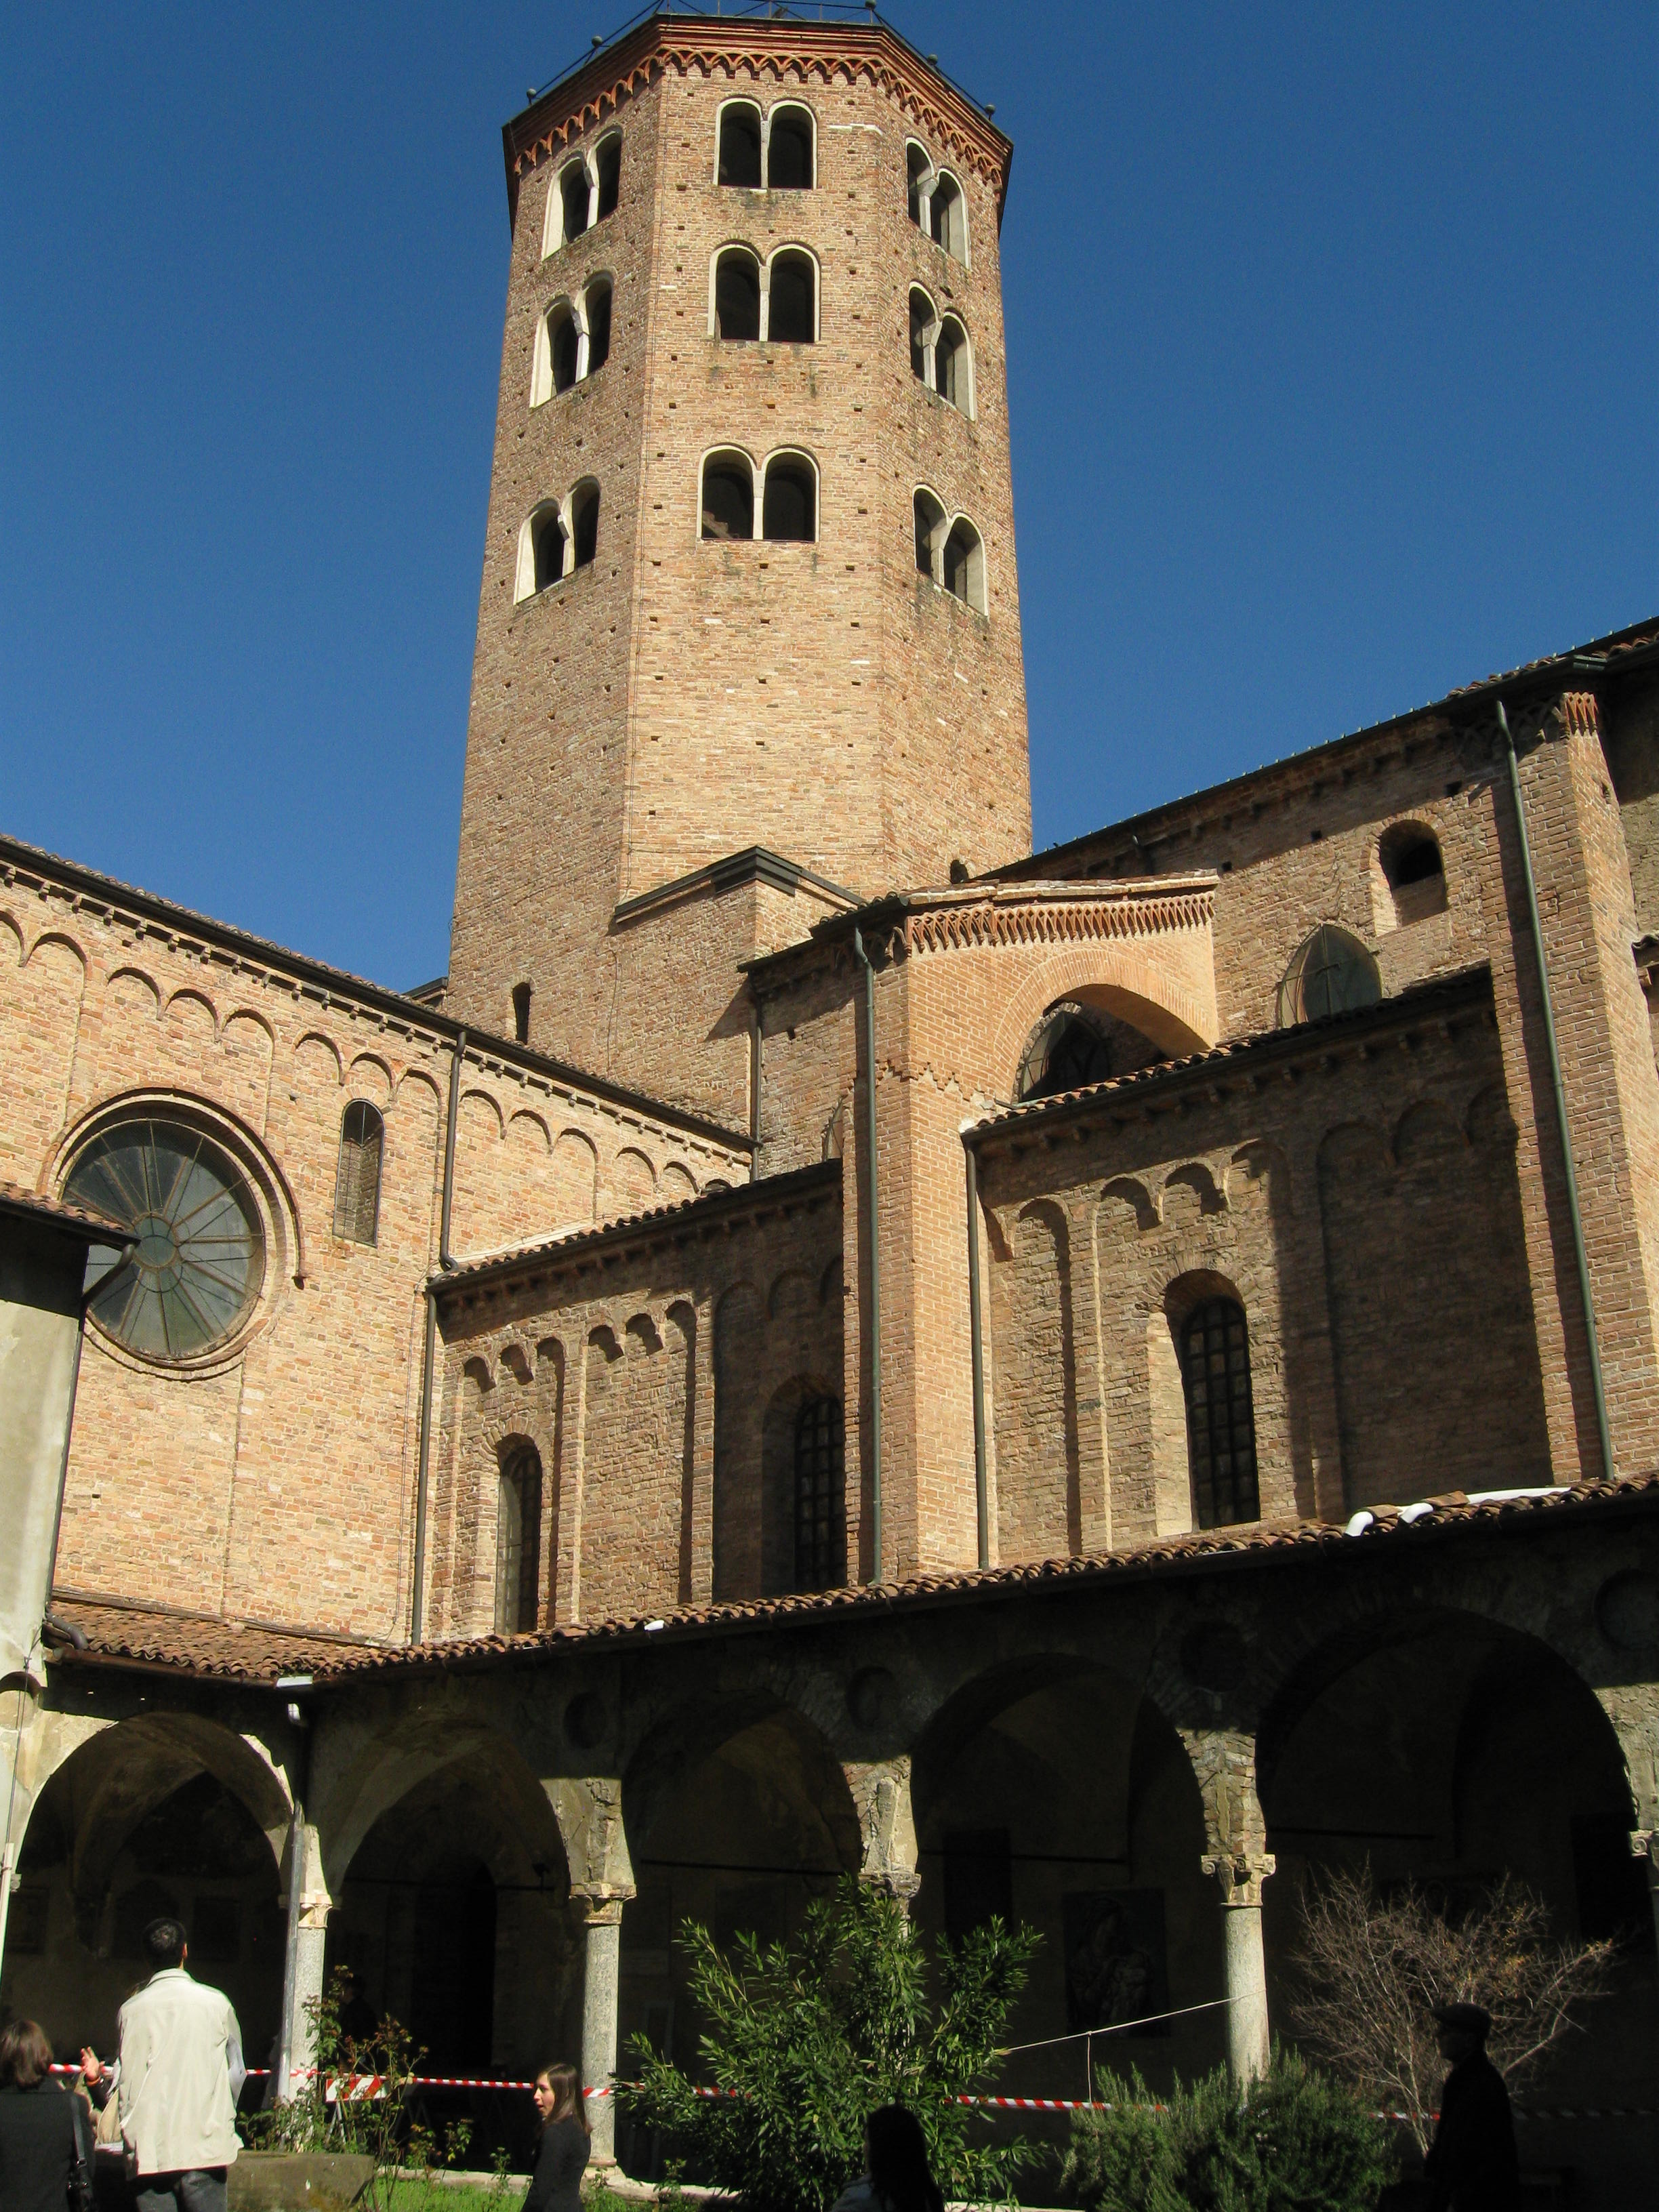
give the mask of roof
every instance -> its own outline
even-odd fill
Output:
[[[1139,813],[1092,830],[988,872],[990,880],[1053,875],[1055,863],[1106,842],[1157,842],[1158,838],[1140,836],[1164,819],[1237,793],[1264,776],[1315,765],[1437,713],[1466,720],[1470,705],[1509,688],[1529,693],[1543,680],[1577,676],[1585,684],[1632,671],[1659,654],[1659,615],[1586,643],[1459,686],[1442,697],[1315,745],[1271,761],[1194,792],[1172,798]]]
[[[902,1582],[679,1608],[664,1614],[583,1623],[509,1638],[494,1635],[415,1646],[397,1646],[254,1621],[226,1621],[142,1602],[57,1589],[52,1611],[87,1637],[87,1652],[58,1654],[58,1662],[108,1664],[271,1686],[283,1676],[301,1673],[335,1687],[391,1673],[469,1671],[597,1647],[645,1646],[665,1638],[735,1633],[1026,1595],[1102,1588],[1188,1574],[1311,1559],[1364,1560],[1391,1549],[1463,1540],[1478,1534],[1507,1535],[1659,1511],[1659,1473],[1613,1481],[1589,1481],[1548,1490],[1445,1494],[1400,1506],[1379,1504],[1355,1515],[1346,1527],[1315,1520],[1256,1523],[1161,1539],[1111,1553],[1036,1560],[984,1570],[944,1570],[917,1574]]]
[[[9,1182],[0,1182],[0,1213],[38,1224],[80,1238],[86,1243],[125,1246],[136,1241],[130,1228],[95,1212],[30,1191]]]
[[[9,836],[0,836],[0,884],[21,873],[52,883],[70,895],[76,908],[106,915],[119,909],[155,927],[171,941],[195,939],[216,947],[252,968],[274,969],[291,978],[326,1006],[336,998],[389,1017],[411,1034],[421,1033],[452,1044],[465,1041],[484,1056],[553,1079],[576,1090],[712,1139],[724,1149],[751,1153],[755,1142],[747,1132],[726,1127],[702,1114],[647,1096],[465,1022],[406,992],[393,991]]]
[[[466,1669],[603,1645],[655,1644],[659,1638],[760,1629],[796,1622],[812,1623],[878,1612],[889,1614],[940,1603],[1116,1584],[1209,1569],[1318,1558],[1364,1559],[1388,1547],[1431,1544],[1462,1534],[1546,1529],[1589,1517],[1659,1511],[1659,1472],[1611,1483],[1598,1480],[1545,1491],[1449,1493],[1400,1506],[1377,1504],[1343,1525],[1312,1520],[1255,1523],[1162,1539],[1107,1553],[1043,1559],[982,1570],[945,1570],[918,1574],[902,1582],[680,1608],[659,1615],[580,1624],[515,1637],[489,1636],[343,1657],[329,1668],[331,1680],[343,1681],[365,1674]]]
[[[570,1231],[505,1253],[495,1254],[430,1277],[428,1285],[437,1294],[574,1263],[626,1243],[683,1241],[716,1224],[729,1224],[733,1216],[761,1215],[805,1203],[819,1193],[840,1188],[841,1162],[834,1158],[774,1176],[695,1197],[592,1228]]]
[[[1370,1006],[1222,1042],[1202,1053],[1147,1065],[1088,1086],[1007,1106],[967,1125],[963,1136],[974,1144],[1027,1121],[1072,1121],[1118,1105],[1127,1093],[1138,1101],[1148,1092],[1176,1091],[1193,1083],[1212,1084],[1218,1070],[1243,1062],[1254,1072],[1261,1064],[1327,1053],[1335,1043],[1442,1018],[1456,1009],[1490,1002],[1491,969],[1484,963],[1433,981],[1413,985]]]
[[[59,1654],[60,1658],[120,1663],[239,1682],[274,1684],[282,1676],[320,1673],[371,1655],[375,1646],[368,1640],[258,1621],[223,1619],[142,1601],[58,1589],[52,1594],[52,1617],[80,1631],[88,1641],[87,1653]]]

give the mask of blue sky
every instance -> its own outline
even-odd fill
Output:
[[[1017,145],[1002,242],[1036,843],[1048,843],[1437,696],[1455,684],[1641,618],[1658,604],[1655,152],[1659,17],[1650,5],[1044,6],[890,0],[890,19],[985,100]],[[498,126],[623,9],[404,5],[11,8],[0,34],[0,828],[325,959],[402,986],[444,967],[508,241]]]

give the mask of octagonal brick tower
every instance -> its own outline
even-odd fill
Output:
[[[997,234],[1012,148],[984,112],[882,24],[672,17],[648,21],[540,95],[504,132],[514,240],[471,702],[447,1003],[459,1017],[598,1072],[738,1121],[747,1117],[747,1030],[738,962],[803,936],[825,910],[896,887],[944,881],[955,860],[975,873],[1030,850],[1029,777]],[[765,531],[768,458],[817,489],[810,540],[733,536],[729,496],[703,482],[710,453],[755,476],[756,532]],[[766,337],[724,336],[744,314],[739,280],[716,326],[715,272],[725,249],[748,249],[769,307]],[[811,339],[772,337],[789,310],[781,250],[816,290]],[[722,119],[728,175],[760,154],[763,185],[721,182]],[[936,326],[959,343],[952,404]],[[917,490],[933,532],[918,568]],[[771,521],[803,526],[780,491]],[[913,295],[923,375],[913,368]]]

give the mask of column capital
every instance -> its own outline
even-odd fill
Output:
[[[859,1822],[860,1839],[860,1881],[907,1903],[919,1892],[918,1850],[910,1796],[911,1761],[908,1753],[890,1759],[869,1762],[843,1761],[843,1771]]]
[[[1659,1828],[1638,1828],[1629,1832],[1629,1843],[1632,1856],[1644,1863],[1650,1885],[1659,1887]]]
[[[580,1911],[586,1927],[620,1926],[623,1905],[637,1894],[633,1885],[593,1883],[572,1886],[571,1903]]]
[[[1237,1852],[1224,1850],[1205,1854],[1201,1863],[1204,1873],[1219,1882],[1224,1908],[1245,1907],[1260,1908],[1262,1901],[1262,1885],[1276,1870],[1276,1856],[1270,1852],[1249,1850]]]

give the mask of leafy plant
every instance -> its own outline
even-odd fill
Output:
[[[1553,2044],[1576,2025],[1575,2010],[1607,1989],[1615,1951],[1609,1942],[1573,1945],[1550,1942],[1547,1909],[1534,1894],[1508,1876],[1457,1911],[1443,1910],[1414,1883],[1385,1897],[1378,1893],[1368,1865],[1358,1872],[1340,1871],[1304,1891],[1293,2014],[1301,2039],[1365,2096],[1405,2115],[1420,2145],[1426,2148],[1445,2066],[1437,2050],[1433,2005],[1456,2001],[1476,2002],[1492,2014],[1488,2055],[1512,2084],[1534,2069]]]
[[[751,2212],[820,2212],[863,2167],[863,2119],[877,2106],[902,2101],[918,2116],[933,2171],[947,2198],[1007,2199],[1015,2174],[1032,2156],[1027,2143],[988,2142],[983,2115],[957,2100],[988,2079],[1038,1939],[1030,1929],[1007,1930],[994,1918],[954,1948],[941,1941],[932,1968],[938,1996],[929,1996],[929,1960],[898,1901],[850,1879],[809,1907],[798,1938],[763,1948],[743,1934],[727,1955],[703,1927],[687,1922],[678,1941],[690,1959],[690,1989],[708,2023],[698,2046],[709,2096],[641,2037],[632,2045],[642,2077],[617,2094],[647,2124],[674,2131],[697,2179],[736,2192]]]
[[[1139,2075],[1097,2077],[1097,2094],[1110,2110],[1074,2113],[1060,2187],[1091,2212],[1369,2212],[1396,2166],[1389,2130],[1352,2091],[1311,2069],[1298,2056],[1275,2046],[1267,2074],[1241,2093],[1223,2068],[1155,2101]]]

